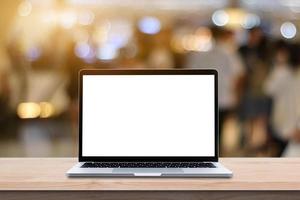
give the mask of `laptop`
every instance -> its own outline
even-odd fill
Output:
[[[67,172],[67,176],[132,177],[231,177],[233,173],[218,162],[218,72],[213,70],[187,69],[183,70],[80,70],[79,111],[79,162]]]

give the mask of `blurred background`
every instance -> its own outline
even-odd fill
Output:
[[[78,96],[78,70],[85,68],[110,69],[115,68],[142,68],[149,69],[172,68],[215,68],[220,72],[219,89],[221,156],[300,156],[300,1],[295,0],[130,0],[1,0],[0,7],[0,156],[22,157],[31,156],[76,156],[78,136]]]

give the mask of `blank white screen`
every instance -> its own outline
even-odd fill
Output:
[[[214,75],[83,75],[83,101],[82,124],[82,155],[85,156],[215,156],[214,142],[215,138],[214,111]]]

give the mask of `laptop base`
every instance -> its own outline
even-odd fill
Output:
[[[219,163],[215,162],[213,163],[217,168],[80,168],[85,162],[80,162],[73,167],[67,172],[67,176],[72,177],[130,177],[213,177],[228,178],[232,177],[232,172]]]

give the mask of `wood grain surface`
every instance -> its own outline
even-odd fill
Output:
[[[153,191],[95,191],[19,191],[15,192],[11,191],[0,191],[1,200],[299,200],[300,192],[294,191]]]
[[[120,191],[124,192],[129,191],[196,191],[202,192],[211,191],[254,191],[280,191],[289,190],[300,191],[300,158],[226,158],[220,159],[221,163],[233,171],[233,178],[69,178],[65,175],[66,171],[70,168],[77,162],[77,158],[0,158],[0,191],[12,191],[17,192],[32,191],[62,191],[66,192],[71,191]]]

